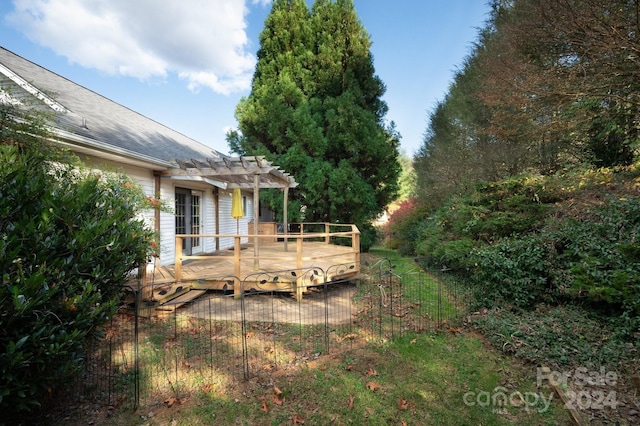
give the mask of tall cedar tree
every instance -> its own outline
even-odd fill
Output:
[[[384,119],[388,108],[381,98],[385,91],[384,83],[374,74],[373,58],[369,51],[371,43],[368,35],[357,17],[352,0],[317,0],[310,11],[304,0],[275,0],[260,37],[260,47],[250,95],[239,102],[236,112],[240,132],[229,132],[227,140],[232,151],[241,155],[263,155],[294,175],[300,186],[290,193],[290,220],[322,221],[338,223],[353,223],[365,228],[397,196],[399,171],[399,136],[392,123],[387,126]],[[282,192],[263,192],[262,201],[276,210],[281,218]]]
[[[420,200],[433,206],[476,181],[495,180],[523,172],[551,173],[580,163],[600,167],[631,164],[640,152],[640,78],[640,28],[639,24],[640,0],[492,0],[490,18],[464,65],[457,73],[446,97],[432,112],[423,145],[414,160]]]

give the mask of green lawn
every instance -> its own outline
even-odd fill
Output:
[[[260,371],[249,380],[195,380],[181,383],[178,393],[162,391],[150,398],[135,413],[127,403],[116,409],[99,409],[86,416],[78,416],[76,424],[113,425],[270,425],[293,424],[316,425],[505,425],[513,424],[534,425],[570,425],[570,418],[559,398],[547,388],[536,389],[536,368],[532,365],[523,365],[492,348],[480,334],[457,327],[441,333],[404,333],[403,337],[386,341],[378,339],[366,341],[361,339],[334,352]],[[437,291],[437,282],[431,276],[423,274],[412,259],[399,257],[394,251],[376,249],[370,254],[392,260],[395,272],[404,277],[415,275],[416,280],[403,280],[404,296],[408,302],[424,299],[426,293]],[[198,340],[179,343],[183,349],[198,352]],[[152,382],[166,379],[145,376]],[[452,302],[447,309],[457,309]],[[157,342],[155,354],[162,346]],[[75,424],[67,419],[62,424]]]

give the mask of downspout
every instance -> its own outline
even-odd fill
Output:
[[[215,223],[215,234],[218,235],[220,234],[220,223],[219,216],[220,218],[219,209],[219,188],[215,186],[213,190],[214,200]],[[220,238],[216,236],[215,241],[215,250],[216,252],[220,250]]]
[[[161,171],[153,171],[155,185],[154,196],[156,199],[160,199],[161,191]],[[160,236],[160,209],[157,205],[154,209],[154,231]]]

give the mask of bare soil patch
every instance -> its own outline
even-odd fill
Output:
[[[249,322],[258,321],[271,321],[279,323],[308,324],[323,324],[326,320],[330,324],[343,324],[351,322],[353,310],[352,299],[357,290],[354,284],[331,284],[325,287],[311,287],[300,302],[290,293],[259,293],[246,295],[243,301],[232,296],[213,293],[205,295],[196,300],[184,310],[184,314],[200,318],[208,318],[220,320],[240,319],[244,307],[244,319]]]

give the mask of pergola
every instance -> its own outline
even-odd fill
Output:
[[[202,181],[223,189],[233,189],[238,188],[242,189],[253,190],[254,214],[253,222],[254,228],[254,249],[255,257],[258,257],[259,250],[258,246],[259,194],[260,188],[275,188],[284,190],[284,233],[287,233],[288,225],[287,221],[288,191],[298,185],[294,178],[266,159],[262,156],[251,156],[231,157],[221,156],[202,160],[188,159],[176,160],[178,167],[161,172],[161,176],[179,180]],[[284,247],[287,251],[287,238],[284,238]]]

